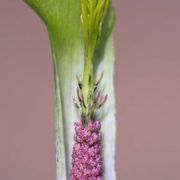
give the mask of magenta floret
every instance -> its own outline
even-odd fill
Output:
[[[74,124],[75,130],[75,134],[74,138],[75,142],[73,148],[72,159],[71,180],[103,180],[103,172],[102,166],[103,168],[102,155],[102,147],[101,142],[102,136],[100,131],[101,127],[101,123],[98,121],[90,121],[86,127],[83,126],[81,122],[77,122]]]

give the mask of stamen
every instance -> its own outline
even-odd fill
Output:
[[[101,74],[95,85],[98,86],[102,79],[103,79],[104,73],[102,71]]]
[[[80,103],[83,101],[82,95],[81,91],[79,87],[77,87],[77,96]]]
[[[74,97],[73,98],[73,102],[76,108],[79,109],[80,109],[80,107]]]
[[[82,81],[81,81],[79,76],[76,74],[76,79],[78,83],[79,88],[82,89]]]
[[[100,97],[101,93],[99,90],[94,100],[94,103],[97,103]]]
[[[106,93],[106,95],[102,101],[99,105],[98,108],[101,108],[105,103],[107,101],[108,95]]]

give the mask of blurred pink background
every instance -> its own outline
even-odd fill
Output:
[[[180,0],[153,0],[149,1],[145,0],[116,0],[115,5],[117,13],[116,34],[116,71],[115,75],[116,83],[117,111],[117,151],[116,155],[117,175],[117,180],[180,180]],[[20,0],[1,0],[0,11],[0,180],[55,180],[55,159],[54,136],[54,90],[52,66],[49,42],[46,29],[39,17],[27,6]]]

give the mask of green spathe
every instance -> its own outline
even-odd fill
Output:
[[[52,51],[54,70],[56,106],[56,164],[57,180],[68,180],[69,178],[71,156],[73,140],[73,123],[78,120],[79,115],[74,106],[72,98],[75,96],[77,84],[75,77],[77,73],[83,75],[84,45],[82,39],[81,18],[80,20],[81,10],[81,0],[26,0],[25,2],[31,6],[36,11],[46,24],[48,30]],[[112,8],[110,8],[103,27],[102,28],[102,40],[101,40],[98,48],[95,53],[94,70],[94,77],[99,76],[102,71],[104,72],[104,76],[102,84],[102,87],[108,95],[108,100],[99,113],[99,117],[102,121],[102,131],[104,139],[103,145],[104,161],[104,178],[107,180],[115,180],[115,162],[114,158],[115,154],[115,109],[114,86],[113,80],[114,70],[114,54],[113,41],[112,28],[114,21],[114,16]]]

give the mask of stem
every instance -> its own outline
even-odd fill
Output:
[[[85,105],[82,110],[82,114],[83,118],[86,122],[91,118],[91,115],[89,111],[89,104],[91,104],[93,100],[94,96],[94,86],[93,69],[93,56],[94,52],[91,47],[92,46],[89,46],[86,51],[84,57],[84,70],[83,77],[82,92],[84,100]]]

